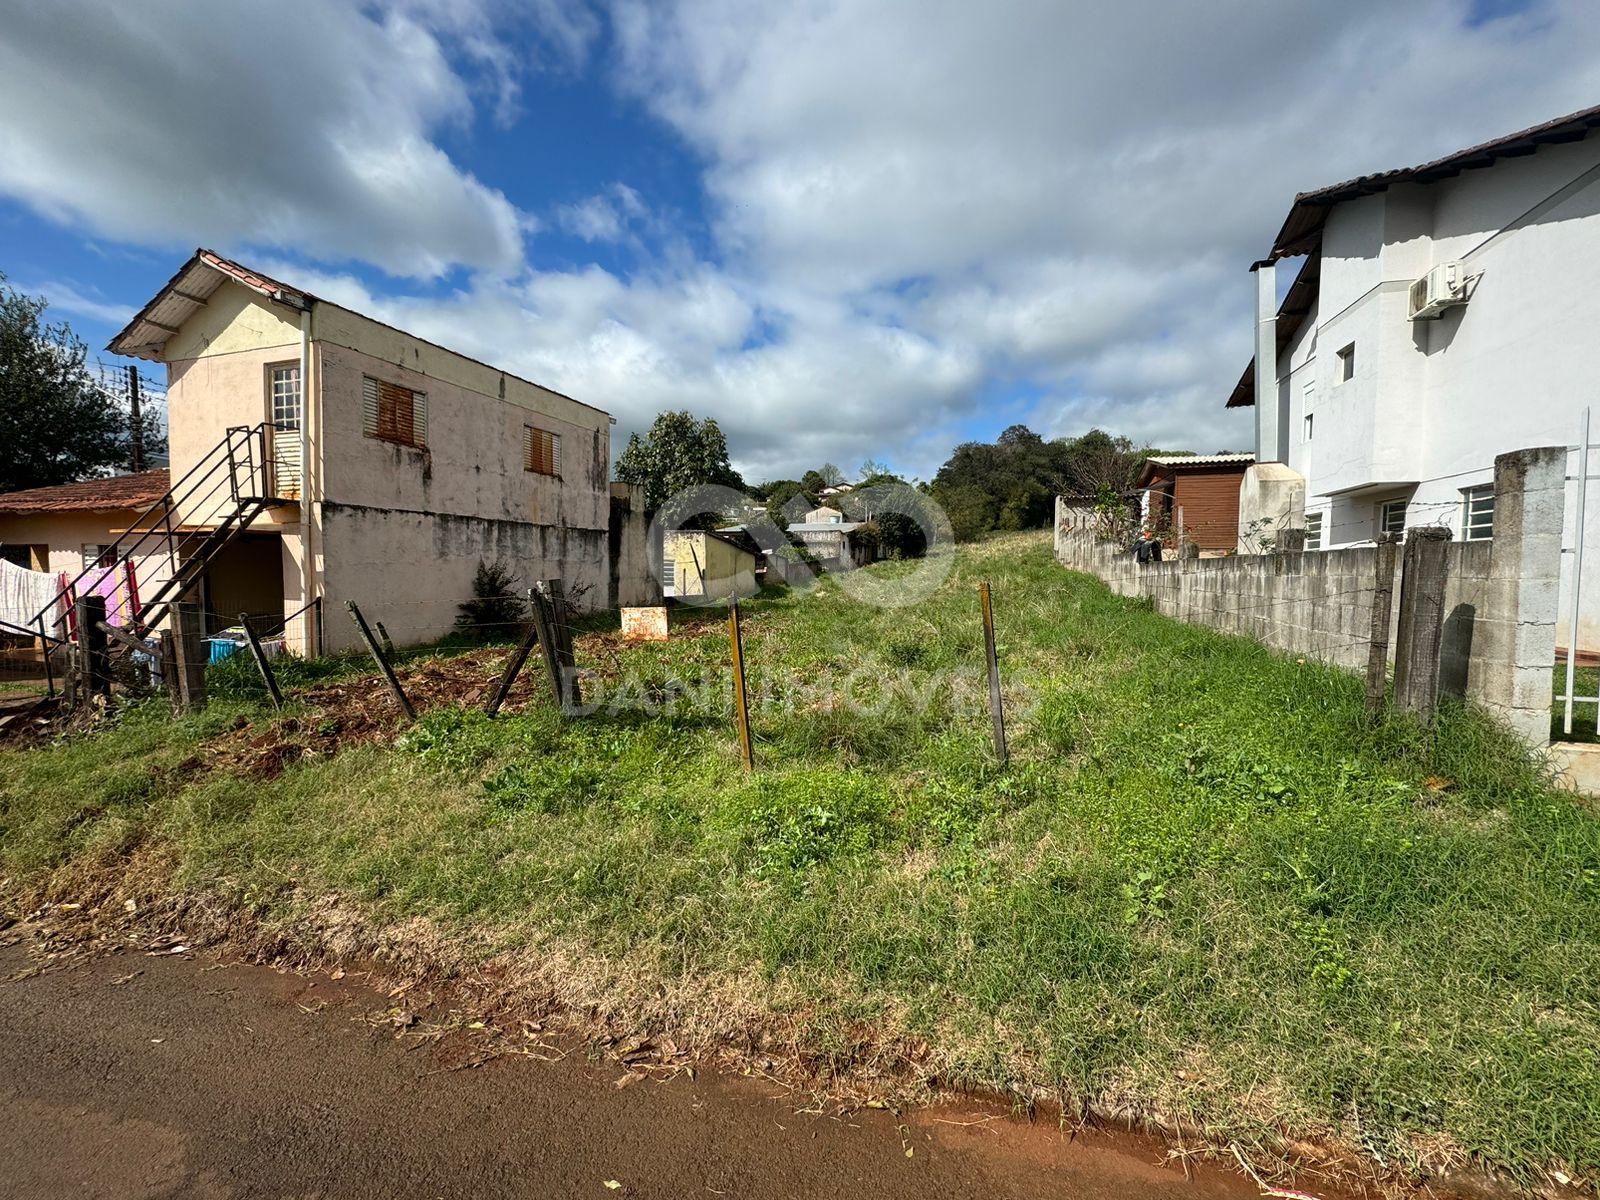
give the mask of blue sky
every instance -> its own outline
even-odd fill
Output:
[[[1579,0],[1296,3],[1279,0],[1086,6],[942,0],[658,0],[460,0],[131,6],[71,0],[58,6],[11,6],[0,56],[0,267],[14,284],[43,292],[96,349],[199,243],[613,411],[624,435],[667,406],[717,416],[749,478],[781,477],[830,460],[850,471],[868,456],[927,477],[956,443],[1022,421],[1053,437],[1104,427],[1156,445],[1210,450],[1249,443],[1247,420],[1220,407],[1250,352],[1250,262],[1265,249],[1295,191],[1423,159],[1600,101],[1600,13]]]

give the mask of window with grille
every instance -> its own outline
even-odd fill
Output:
[[[1391,534],[1403,533],[1406,525],[1408,502],[1403,497],[1383,502],[1379,507],[1378,529],[1380,533]]]
[[[364,432],[366,436],[418,448],[425,448],[427,441],[427,397],[424,393],[371,377],[363,377]]]
[[[531,426],[525,426],[523,437],[523,463],[526,471],[557,477],[561,476],[562,458],[561,435]]]
[[[676,562],[671,556],[663,558],[662,569],[662,579],[663,587],[669,589],[675,588],[676,582]]]
[[[300,371],[298,364],[271,367],[269,376],[271,421],[274,429],[280,431],[299,431],[302,411],[301,398]]]
[[[1323,528],[1324,514],[1319,512],[1306,514],[1305,538],[1304,547],[1307,550],[1321,550],[1323,543]]]
[[[1463,540],[1486,540],[1492,538],[1495,503],[1495,495],[1492,483],[1467,488],[1462,491],[1463,516],[1462,530]]]

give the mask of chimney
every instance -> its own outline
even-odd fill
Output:
[[[1255,454],[1257,462],[1279,461],[1280,421],[1277,379],[1276,317],[1277,307],[1275,275],[1275,264],[1269,260],[1261,260],[1252,265],[1251,270],[1256,276],[1256,324],[1254,390],[1255,414]]]

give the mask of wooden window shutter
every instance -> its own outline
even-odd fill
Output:
[[[426,394],[371,377],[363,377],[363,427],[366,434],[380,439],[420,448],[427,444],[427,399]]]
[[[523,439],[523,463],[525,471],[559,477],[561,466],[561,440],[559,435],[530,426],[524,426]]]

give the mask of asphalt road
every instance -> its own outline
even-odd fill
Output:
[[[0,948],[0,1193],[15,1200],[183,1197],[822,1197],[1137,1200],[1256,1196],[1258,1190],[1233,1175],[1158,1166],[1155,1145],[1096,1135],[1085,1140],[970,1107],[940,1107],[901,1116],[875,1110],[844,1117],[802,1113],[770,1084],[704,1074],[616,1086],[622,1068],[575,1052],[553,1062],[520,1055],[495,1058],[474,1068],[471,1032],[434,1044],[373,1025],[387,1000],[361,979],[293,975],[198,955],[119,954],[32,976],[26,948]]]

